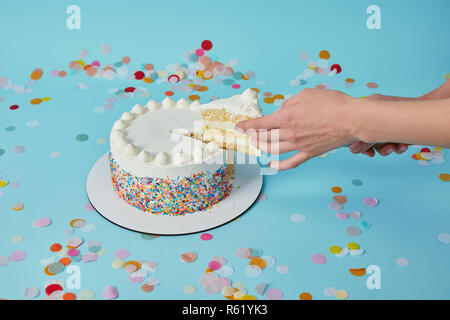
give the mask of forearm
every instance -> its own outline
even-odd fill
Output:
[[[409,101],[376,101],[365,99],[357,100],[352,110],[352,115],[351,120],[353,128],[353,134],[355,138],[367,142],[374,142],[393,141],[401,143],[437,146],[450,148],[450,98],[444,99],[425,100]]]

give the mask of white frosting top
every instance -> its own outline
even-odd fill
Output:
[[[110,149],[114,159],[123,169],[139,176],[170,177],[184,176],[205,170],[211,171],[220,168],[226,161],[226,152],[213,143],[206,143],[190,137],[188,133],[193,132],[194,134],[201,131],[203,122],[202,123],[201,111],[207,109],[224,109],[233,114],[241,114],[253,117],[258,117],[262,115],[258,104],[256,92],[251,89],[247,89],[240,95],[236,95],[229,98],[216,100],[202,105],[196,101],[191,104],[183,98],[176,102],[167,96],[161,103],[151,100],[144,106],[135,105],[130,112],[126,112],[114,123],[110,137]]]
[[[240,114],[248,116],[252,118],[261,117],[262,113],[260,108],[258,104],[257,96],[257,92],[250,88],[245,90],[242,94],[232,96],[228,98],[214,100],[209,103],[200,105],[192,105],[192,109],[198,110],[202,111],[208,109],[225,109],[232,114]]]

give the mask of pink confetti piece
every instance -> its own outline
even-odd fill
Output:
[[[80,250],[76,249],[70,249],[67,251],[67,255],[70,257],[74,257],[79,255],[80,254]]]
[[[82,244],[83,243],[83,239],[79,237],[74,237],[76,238],[72,238],[67,241],[67,245],[70,247],[76,248]]]
[[[378,200],[374,198],[368,197],[364,199],[364,202],[367,206],[371,207],[373,207],[377,206],[378,202]]]
[[[316,264],[322,265],[326,263],[327,261],[327,257],[322,254],[315,254],[311,256],[311,261]]]
[[[15,262],[23,260],[26,256],[26,253],[22,250],[17,250],[10,254],[9,259],[11,261]]]
[[[119,249],[114,252],[114,257],[115,255],[116,259],[121,259],[123,260],[129,257],[130,255],[130,251],[126,249]]]
[[[221,268],[221,264],[219,262],[215,261],[210,261],[208,265],[209,268],[214,271],[219,269]]]
[[[208,233],[205,233],[203,234],[199,237],[203,240],[207,241],[212,239],[213,237],[212,235]]]
[[[93,262],[97,261],[98,256],[94,253],[90,252],[87,253],[82,256],[82,262]]]
[[[43,217],[45,218],[41,218],[33,222],[32,226],[36,228],[40,228],[49,226],[52,222],[53,221],[49,218]]]
[[[104,299],[109,300],[110,300],[114,299],[118,297],[119,293],[116,287],[112,286],[108,286],[106,287],[105,287],[102,294]]]
[[[147,273],[142,271],[136,271],[132,273],[131,273],[128,278],[130,282],[135,283],[135,284],[142,283],[146,278],[147,277]]]
[[[336,214],[339,219],[342,220],[346,220],[350,217],[349,216],[347,213],[343,212],[339,212]]]
[[[84,205],[84,209],[87,211],[93,211],[95,210],[91,203],[87,203]]]
[[[281,290],[277,289],[268,289],[266,292],[266,297],[270,300],[281,300],[283,297],[283,292]]]

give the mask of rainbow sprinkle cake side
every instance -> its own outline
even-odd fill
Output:
[[[205,210],[224,199],[231,193],[232,187],[232,183],[227,171],[226,164],[214,172],[203,171],[181,179],[167,179],[147,177],[138,177],[122,169],[112,157],[111,152],[109,155],[109,161],[113,186],[117,194],[128,203],[142,211],[160,215],[167,215],[178,216]]]

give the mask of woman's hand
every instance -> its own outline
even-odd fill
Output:
[[[278,154],[298,150],[296,154],[285,160],[271,162],[270,166],[282,170],[293,168],[314,157],[336,148],[359,140],[355,135],[357,122],[353,121],[353,114],[352,109],[357,108],[359,99],[347,95],[339,91],[318,89],[304,89],[298,94],[284,102],[281,108],[270,115],[255,119],[244,121],[237,124],[236,129],[253,137],[252,143],[264,152]]]

